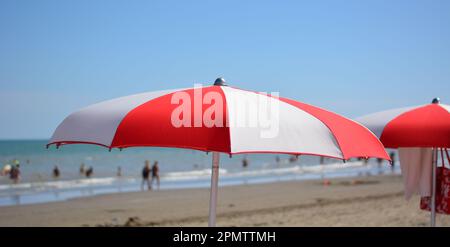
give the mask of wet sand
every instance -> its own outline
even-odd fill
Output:
[[[217,225],[222,226],[427,226],[429,222],[429,213],[419,209],[419,198],[415,197],[408,201],[403,198],[401,176],[371,176],[360,178],[344,178],[331,180],[331,185],[324,186],[321,181],[301,181],[254,185],[246,185],[223,187],[219,189],[219,195]],[[0,226],[207,226],[209,195],[209,189],[187,189],[183,190],[150,191],[103,195],[60,202],[30,205],[0,207]],[[450,226],[450,216],[438,215],[437,226]]]

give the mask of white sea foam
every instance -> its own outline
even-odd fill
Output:
[[[67,180],[54,181],[36,182],[13,184],[4,184],[0,185],[0,192],[13,191],[22,191],[27,190],[34,191],[57,190],[84,188],[92,186],[109,186],[120,183],[131,183],[140,181],[140,178],[136,177],[119,178],[117,177],[104,177],[100,178],[90,178]],[[345,164],[341,163],[336,163],[323,165],[307,166],[302,166],[298,165],[287,167],[268,168],[249,170],[244,169],[231,172],[223,168],[218,169],[221,177],[228,178],[256,177],[259,176],[277,176],[291,174],[317,174],[333,172],[337,172],[343,169],[359,168],[364,167],[363,162],[350,162]],[[181,182],[190,180],[209,179],[211,175],[211,169],[203,169],[199,170],[162,173],[161,175],[161,181]]]
[[[204,169],[200,170],[187,171],[177,172],[172,172],[166,173],[161,175],[161,179],[168,180],[168,181],[190,179],[197,179],[209,177],[211,176],[211,169]],[[220,175],[224,175],[229,174],[227,170],[223,168],[219,168],[219,173]]]

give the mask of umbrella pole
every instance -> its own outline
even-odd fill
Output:
[[[218,185],[219,167],[220,153],[218,152],[213,152],[212,157],[212,168],[211,181],[210,196],[209,215],[209,219],[208,226],[211,227],[215,227],[216,225],[216,211],[217,201]]]
[[[432,163],[432,187],[431,206],[431,220],[430,218],[431,223],[430,226],[435,228],[436,214],[436,171],[438,155],[438,149],[436,148],[434,148],[432,158],[433,156]]]

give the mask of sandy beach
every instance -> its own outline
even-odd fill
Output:
[[[429,221],[429,213],[418,209],[418,196],[406,201],[403,196],[401,176],[387,175],[358,178],[343,178],[331,180],[331,185],[324,186],[321,181],[306,181],[284,182],[267,184],[220,187],[217,226],[427,226]],[[66,201],[40,204],[2,207],[0,211],[0,226],[207,226],[209,189],[186,189],[182,190],[150,191],[103,195]],[[445,215],[437,215],[437,226],[450,226],[450,217]]]

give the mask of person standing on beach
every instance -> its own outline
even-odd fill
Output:
[[[56,179],[58,179],[60,175],[60,171],[58,167],[58,166],[55,165],[54,169],[53,170],[53,177]]]
[[[394,173],[395,169],[395,152],[391,151],[389,155],[390,155],[391,163],[391,172]]]
[[[86,175],[87,178],[90,178],[93,174],[93,168],[91,165],[86,171],[85,175]]]
[[[276,164],[278,168],[280,165],[280,161],[281,161],[279,156],[277,155],[275,158]]]
[[[153,181],[156,180],[157,186],[157,190],[159,190],[160,186],[160,181],[159,170],[158,161],[155,161],[153,165],[151,171],[152,169],[152,175],[151,184],[153,184]]]
[[[242,161],[242,167],[245,169],[248,167],[249,163],[246,156],[245,156],[243,160]]]
[[[13,165],[11,170],[10,173],[10,179],[12,179],[15,184],[19,183],[20,179],[20,165],[18,164],[14,165]]]
[[[85,175],[85,164],[83,163],[81,163],[79,170],[80,175],[83,175],[81,176]]]
[[[379,158],[377,158],[378,169],[378,173],[379,175],[382,174],[382,167],[383,159]]]
[[[142,180],[141,189],[144,190],[144,184],[147,184],[148,190],[151,190],[151,183],[149,179],[149,177],[151,170],[150,165],[148,160],[146,160],[145,163],[145,165],[142,171]]]
[[[117,171],[117,175],[116,173],[117,177],[121,177],[122,175],[122,173],[121,166],[118,166]]]

